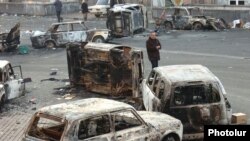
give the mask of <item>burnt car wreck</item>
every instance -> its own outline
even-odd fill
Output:
[[[160,11],[159,9],[154,15],[154,19],[156,20],[156,27],[158,28],[162,28],[167,31],[174,29],[187,30],[191,30],[189,29],[196,30],[213,30],[220,31],[228,28],[228,26],[225,20],[208,16],[203,15],[203,13],[201,9],[197,7],[180,7],[176,6],[178,7],[169,7],[161,11],[160,15],[156,13]]]
[[[31,141],[29,140],[38,141],[42,140],[51,141],[80,141],[78,140],[87,141],[119,141],[136,140],[159,141],[182,141],[182,136],[183,126],[179,120],[165,114],[156,112],[137,111],[130,105],[120,102],[112,100],[97,98],[88,98],[90,99],[85,99],[44,107],[40,109],[34,114],[27,127],[23,141]]]
[[[70,44],[67,48],[68,69],[70,81],[72,85],[77,85],[84,86],[88,90],[94,92],[116,96],[122,96],[120,95],[138,97],[140,90],[140,83],[143,78],[143,55],[142,51],[138,50],[132,48],[127,46],[110,44],[96,43],[83,43],[82,45]]]
[[[53,23],[47,32],[37,31],[33,32],[30,38],[33,47],[36,48],[40,48],[44,47],[51,48],[66,46],[66,44],[70,43],[81,42],[97,42],[101,43],[106,42],[111,39],[110,37],[110,33],[108,29],[89,29],[85,24],[83,21],[72,21],[70,22]]]
[[[157,111],[161,112],[166,113],[182,121],[184,128],[183,135],[183,139],[187,140],[198,139],[202,139],[204,132],[204,125],[213,125],[230,124],[231,122],[232,111],[230,103],[227,99],[226,92],[222,84],[218,78],[207,68],[201,65],[174,65],[170,66],[166,66],[158,67],[152,70],[147,80],[143,80],[143,102],[146,110],[151,111]]]
[[[7,52],[16,50],[18,46],[20,43],[20,23],[18,23],[9,31],[11,32],[5,33],[0,33],[0,52],[4,52],[5,51]]]
[[[115,37],[119,37],[130,36],[134,35],[134,34],[143,32],[147,26],[147,13],[146,9],[143,5],[137,4],[116,4],[108,11],[107,22],[106,24],[108,29],[111,31],[111,35]]]

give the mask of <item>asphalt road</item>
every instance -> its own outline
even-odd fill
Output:
[[[250,30],[231,30],[229,31],[218,32],[210,31],[173,31],[159,35],[158,37],[162,44],[160,65],[185,64],[201,64],[207,66],[222,82],[227,92],[228,98],[232,105],[233,112],[242,112],[247,114],[248,118],[248,123],[250,123],[250,100],[249,96],[250,84],[250,50],[249,46],[250,40]],[[26,45],[30,47],[30,53],[25,55],[20,55],[16,53],[0,53],[0,59],[5,59],[10,61],[15,65],[22,65],[24,76],[32,78],[32,83],[27,84],[27,94],[24,96],[9,102],[6,106],[5,112],[1,114],[0,119],[1,124],[1,117],[8,116],[8,113],[14,113],[17,111],[25,113],[29,113],[26,118],[29,119],[29,114],[34,112],[35,109],[48,105],[68,101],[61,96],[70,92],[60,87],[65,87],[68,78],[66,54],[65,49],[61,48],[53,50],[43,49],[33,49],[29,40],[29,31],[34,30],[46,30],[50,24],[56,21],[56,17],[37,17],[15,16],[8,16],[4,15],[0,17],[0,30],[3,31],[7,30],[17,22],[21,22],[22,37],[21,38],[21,44]],[[145,42],[147,39],[147,32],[133,37],[128,37],[115,39],[111,42],[132,46],[143,50],[144,54],[145,76],[147,76],[151,68],[147,56],[145,49]],[[92,19],[86,23],[92,28],[96,27],[99,28],[106,26],[104,20],[100,19],[97,22],[96,19]],[[102,96],[100,95],[87,94],[78,94],[73,100],[89,97]],[[74,15],[65,15],[65,20],[76,19],[82,15],[76,14]],[[50,73],[55,70],[57,71],[57,75],[50,77]],[[42,80],[55,77],[56,81],[45,80],[45,81]],[[0,135],[6,132],[0,130]],[[60,88],[56,90],[53,88]],[[29,102],[33,100],[36,102]]]

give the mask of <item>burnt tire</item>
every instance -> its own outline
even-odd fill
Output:
[[[105,41],[103,37],[101,36],[95,36],[92,41],[92,42],[99,43],[104,43]]]
[[[56,46],[56,44],[52,41],[46,41],[45,43],[45,47],[48,48],[55,48]]]
[[[171,22],[166,22],[165,21],[164,26],[165,31],[168,31],[173,29],[173,26]]]
[[[202,30],[203,29],[203,25],[199,22],[195,22],[197,23],[194,23],[192,28],[194,29],[192,30]]]
[[[166,135],[168,136],[164,137],[162,141],[179,141],[173,134],[169,134],[171,135]]]

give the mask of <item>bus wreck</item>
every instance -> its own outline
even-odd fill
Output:
[[[109,44],[99,43],[82,43],[81,45],[77,44],[69,44],[67,48],[67,55],[69,78],[72,86],[81,86],[85,87],[87,91],[94,92],[108,95],[117,96],[129,96],[138,97],[140,90],[140,83],[143,78],[143,55],[142,51],[134,49],[128,46],[120,45]]]

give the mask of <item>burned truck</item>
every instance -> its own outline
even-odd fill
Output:
[[[138,97],[140,90],[140,83],[142,82],[144,73],[143,68],[143,52],[135,49],[128,46],[111,44],[99,43],[92,43],[88,43],[76,44],[69,44],[67,48],[67,55],[69,78],[72,86],[82,86],[89,91],[113,96]]]
[[[8,52],[9,51],[13,51],[17,48],[20,43],[20,23],[17,23],[10,31],[6,33],[7,32],[1,33],[0,31],[0,52],[4,52],[4,51]]]

